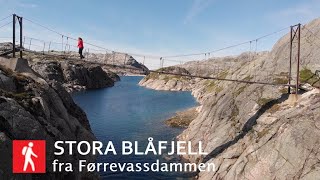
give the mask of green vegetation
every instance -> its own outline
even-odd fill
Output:
[[[237,106],[235,106],[232,110],[231,116],[231,120],[234,120],[239,114],[239,110]]]
[[[208,82],[210,83],[206,83],[206,89],[205,87],[206,92],[210,92],[214,91],[214,90],[216,87],[215,82],[211,81]]]
[[[236,97],[240,95],[244,90],[246,87],[247,86],[243,86],[239,88],[234,92],[233,91],[233,95]]]
[[[253,76],[249,76],[251,75],[247,76],[242,80],[247,81],[251,81],[249,80],[253,79]]]
[[[226,78],[228,74],[228,70],[225,70],[223,71],[218,74],[218,78],[223,79],[225,79]]]
[[[271,98],[260,98],[257,103],[261,106],[262,106],[266,104],[272,100]]]
[[[185,76],[177,75],[160,74],[162,73],[160,72],[171,72],[181,74],[189,74],[189,73],[186,69],[177,67],[164,67],[166,68],[161,68],[157,70],[160,73],[154,72],[151,73],[145,77],[146,80],[153,79],[162,79],[166,81],[167,82],[172,79],[181,80],[187,80],[191,79]]]
[[[211,80],[207,80],[204,84],[206,86],[205,91],[209,93],[214,92],[218,93],[222,91],[223,89],[223,88],[215,84],[215,82]]]
[[[145,77],[146,80],[153,79],[157,79],[159,77],[159,73],[153,73],[153,72],[149,74]]]
[[[280,76],[283,76],[288,77],[289,76],[289,72],[282,72],[281,71]]]
[[[21,92],[23,93],[12,93],[12,96],[16,99],[29,99],[33,96],[31,94],[26,92]]]
[[[171,127],[174,127],[178,128],[183,127],[183,128],[188,127],[191,122],[197,117],[198,113],[196,110],[196,108],[192,108],[181,112],[177,112],[175,116],[165,121],[166,124]]]
[[[276,77],[278,78],[274,78],[273,81],[274,83],[279,84],[287,84],[288,83],[288,79],[283,77]]]
[[[172,66],[168,67],[159,68],[157,71],[161,71],[159,72],[163,71],[164,72],[173,71],[175,68]]]
[[[5,90],[0,89],[0,95],[10,98],[18,100],[18,101],[30,99],[34,97],[34,95],[28,92],[22,92],[18,93],[3,91]]]
[[[174,79],[182,81],[184,80],[188,80],[188,77],[184,76],[176,75],[163,75],[159,73],[151,73],[145,77],[146,81],[150,79],[160,79],[158,80],[162,79],[166,82],[168,82],[170,80]]]
[[[216,93],[218,93],[222,91],[224,89],[222,87],[218,86],[215,90]]]
[[[300,82],[303,83],[307,83],[311,84],[311,85],[316,87],[320,87],[320,78],[309,69],[305,68],[300,71]]]
[[[281,90],[280,88],[280,93],[283,94],[284,94],[288,93],[288,89],[286,88],[282,88]]]

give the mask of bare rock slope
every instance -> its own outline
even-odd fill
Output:
[[[192,83],[194,83],[194,81],[190,78],[183,76],[178,76],[180,75],[175,76],[171,75],[161,74],[154,72],[152,72],[147,76],[139,82],[139,85],[149,88],[157,90],[161,90],[180,91],[190,91],[192,88]],[[169,67],[165,68],[159,69],[159,71],[164,72],[168,72],[173,73],[190,75],[190,74],[185,68],[175,67]]]
[[[85,159],[91,162],[95,161],[95,156],[82,156],[78,154],[71,156],[66,155],[58,156],[54,156],[53,152],[54,150],[53,145],[56,140],[82,140],[91,142],[96,139],[91,130],[89,122],[83,110],[75,104],[70,95],[60,83],[56,81],[47,82],[35,72],[30,71],[26,73],[17,73],[0,66],[0,150],[1,154],[0,173],[0,179],[40,179],[80,179],[82,178],[97,179],[96,175],[84,172],[78,173],[53,173],[51,165],[53,159],[57,159],[62,162],[70,162],[76,165],[78,159]],[[12,139],[42,139],[46,140],[47,146],[47,173],[42,175],[28,175],[22,176],[12,174]]]
[[[105,72],[100,66],[82,61],[66,60],[59,60],[61,61],[53,60],[47,60],[43,59],[37,61],[33,60],[29,61],[32,68],[48,81],[54,80],[64,85],[68,91],[78,90],[85,89],[95,89],[99,88],[110,87],[114,85],[114,82],[119,80],[119,77],[115,73],[111,72]]]
[[[319,118],[320,94],[317,88],[303,94],[296,104],[288,103],[287,91],[286,87],[258,84],[249,84],[224,81],[196,79],[192,80],[182,80],[176,79],[176,81],[185,84],[202,106],[200,113],[183,132],[177,139],[192,141],[194,150],[197,151],[199,141],[203,142],[205,150],[209,155],[205,156],[185,155],[184,157],[193,162],[214,162],[217,170],[213,172],[199,172],[199,179],[315,179],[320,176],[319,165],[320,161],[319,156]],[[247,52],[238,56],[215,58],[198,62],[191,62],[177,66],[186,70],[193,75],[202,75],[227,79],[235,79],[280,84],[288,83],[289,53],[289,34],[278,41],[270,52]],[[316,19],[302,28],[301,41],[301,68],[298,73],[293,67],[292,77],[300,74],[302,84],[308,84],[319,88],[320,77],[316,74],[320,67],[319,55],[320,35],[320,19]],[[150,74],[139,84],[152,88],[164,90],[171,90],[159,75]],[[293,66],[296,67],[296,57],[293,57]],[[293,46],[295,52],[297,47],[295,42]],[[292,78],[293,84],[296,79]]]

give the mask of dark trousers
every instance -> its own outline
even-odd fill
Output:
[[[83,59],[84,57],[82,53],[83,49],[84,48],[79,48],[80,59]]]

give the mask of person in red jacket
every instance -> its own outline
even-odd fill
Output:
[[[85,57],[82,55],[83,47],[84,49],[83,41],[81,37],[79,37],[78,40],[78,45],[80,57],[80,59],[83,59]]]

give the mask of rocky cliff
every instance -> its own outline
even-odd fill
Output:
[[[113,52],[115,53],[108,53],[104,54],[98,53],[89,53],[85,54],[87,58],[88,61],[93,62],[104,63],[112,65],[117,65],[115,66],[104,66],[106,68],[120,75],[134,75],[138,74],[145,75],[148,70],[148,69],[144,64],[140,63],[134,58],[130,55],[121,53]],[[116,66],[124,66],[125,68],[121,68],[117,67]]]
[[[191,78],[186,77],[177,75],[177,76],[162,74],[154,72],[152,72],[147,76],[139,82],[139,85],[144,86],[147,88],[149,88],[157,90],[161,90],[180,91],[189,91],[191,90],[193,86],[192,86],[196,81]],[[176,67],[165,67],[167,68],[162,68],[157,71],[165,72],[169,72],[173,73],[190,75],[190,72],[185,69],[186,68]]]
[[[148,70],[148,68],[143,64],[138,62],[135,58],[130,55],[116,52],[112,53],[88,52],[84,52],[85,59],[82,60],[85,61],[89,63],[98,64],[104,69],[111,71],[119,75],[145,75]],[[59,54],[68,59],[79,59],[79,54],[76,52],[71,52],[73,51],[67,52],[60,52],[52,51],[48,53],[45,54]],[[1,52],[1,47],[0,50]],[[103,65],[106,64],[108,65]]]
[[[57,140],[64,140],[91,141],[95,140],[95,136],[92,134],[89,122],[85,114],[81,108],[76,105],[69,94],[61,84],[57,81],[47,81],[38,74],[30,69],[24,72],[18,73],[1,66],[0,69],[0,143],[1,160],[0,167],[0,179],[51,179],[55,178],[64,179],[79,179],[83,178],[96,179],[97,176],[85,172],[79,173],[52,173],[52,169],[51,164],[54,158],[62,162],[70,162],[76,165],[78,159],[86,159],[91,162],[95,161],[95,156],[80,156],[78,153],[73,156],[64,155],[55,157],[53,153],[54,149],[53,143]],[[12,139],[42,139],[46,140],[47,162],[47,173],[43,175],[12,175]]]
[[[296,104],[289,103],[286,87],[257,84],[250,84],[225,81],[196,79],[191,81],[182,81],[202,105],[199,115],[193,120],[189,126],[177,139],[192,141],[196,151],[198,141],[202,141],[209,155],[205,156],[186,155],[185,158],[193,162],[214,162],[217,170],[213,172],[199,172],[198,179],[315,179],[320,176],[318,164],[320,163],[318,142],[320,134],[319,127],[319,90],[316,88],[302,95]],[[289,34],[278,41],[270,52],[247,52],[238,56],[215,58],[205,61],[186,63],[177,67],[186,69],[190,74],[217,77],[224,79],[234,79],[281,84],[286,84],[288,80],[289,56]],[[320,19],[316,19],[302,28],[301,41],[301,60],[300,79],[302,84],[309,84],[318,88],[320,79],[316,72],[320,70],[319,55],[319,49],[320,39],[315,36],[320,36]],[[152,88],[165,90],[171,90],[159,75],[149,74],[140,84]],[[297,73],[294,68],[292,76],[295,77]],[[294,67],[296,66],[296,56],[293,60]],[[294,52],[298,46],[294,42]],[[171,79],[171,75],[165,79]],[[308,32],[307,28],[314,33]]]
[[[50,81],[56,81],[60,83],[65,87],[68,92],[86,89],[95,89],[100,88],[109,87],[113,86],[115,81],[119,81],[120,79],[118,75],[114,72],[113,72],[111,67],[107,67],[92,60],[88,61],[78,59],[73,51],[69,53],[45,52],[46,53],[33,51],[33,52],[25,51],[27,52],[23,52],[23,57],[28,60],[29,64],[33,70],[40,74],[45,80]],[[0,54],[9,51],[12,47],[12,43],[0,43]],[[6,58],[10,58],[9,56]]]
[[[63,85],[69,92],[74,90],[89,89],[94,89],[106,87],[110,87],[114,85],[114,82],[120,80],[119,76],[114,73],[110,71],[106,72],[98,65],[97,65],[82,61],[68,60],[59,60],[61,61],[44,59],[38,60],[33,60],[35,59],[29,61],[32,68],[48,81],[53,80],[63,84]]]

